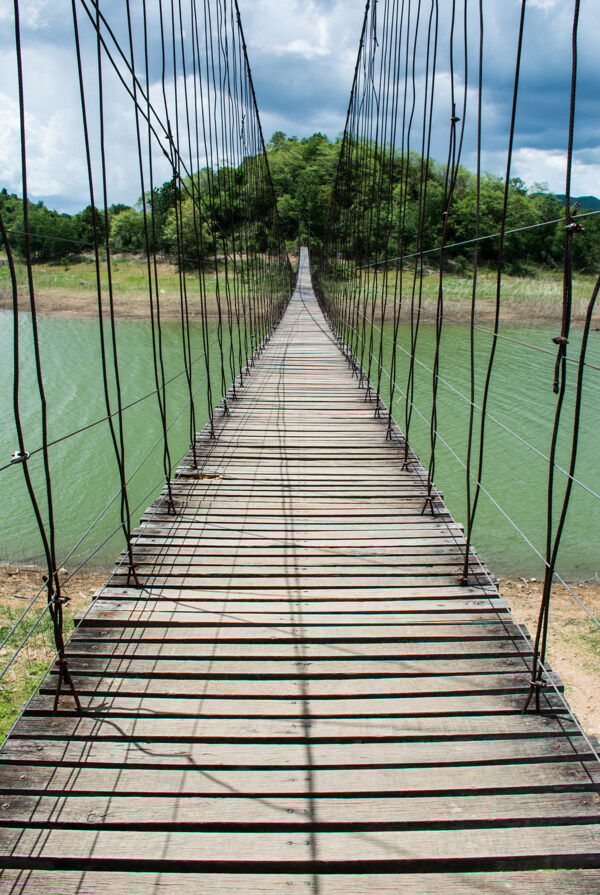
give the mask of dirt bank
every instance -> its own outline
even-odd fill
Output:
[[[564,683],[566,696],[572,710],[588,733],[600,736],[600,630],[565,588],[556,585],[553,592],[549,627],[548,652],[548,661],[553,670],[558,673]],[[499,584],[501,593],[508,603],[517,621],[527,627],[532,637],[535,633],[542,591],[542,582],[535,579],[523,578],[502,578]],[[600,582],[569,582],[570,586],[578,598],[599,618],[600,614]]]

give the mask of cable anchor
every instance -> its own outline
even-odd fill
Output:
[[[430,495],[426,497],[424,505],[421,511],[421,515],[424,515],[429,506],[432,515],[435,515],[434,496]]]
[[[26,451],[22,451],[18,450],[13,453],[11,459],[10,463],[12,464],[23,463],[27,461],[30,457],[30,453]]]

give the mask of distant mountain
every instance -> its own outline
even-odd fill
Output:
[[[571,205],[575,204],[575,202],[578,202],[581,210],[592,211],[600,210],[600,199],[594,196],[584,196],[582,197],[571,197]],[[565,198],[565,194],[555,194],[564,206]]]

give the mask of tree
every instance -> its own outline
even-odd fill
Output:
[[[132,208],[126,207],[111,219],[110,230],[111,244],[116,251],[120,248],[139,251],[146,251],[146,242],[144,220],[144,214]],[[151,235],[151,220],[148,219],[148,230]]]
[[[81,250],[84,251],[93,248],[96,238],[99,245],[104,244],[106,238],[105,221],[104,213],[96,207],[89,205],[73,217],[74,227],[77,239],[82,243]]]
[[[214,246],[214,240],[206,222],[202,220],[198,207],[191,198],[183,200],[179,207],[179,213],[174,207],[169,213],[163,230],[162,239],[168,251],[172,254],[182,258],[185,265],[205,260],[209,252]]]
[[[49,261],[62,259],[77,250],[77,237],[71,216],[48,210],[42,202],[35,204],[28,202],[29,251],[32,261]],[[25,234],[25,217],[23,213],[23,205],[20,201],[20,216],[14,223],[13,244],[21,257],[25,258],[27,254],[27,240]]]
[[[181,191],[174,177],[159,187],[155,187],[145,195],[146,210],[149,215],[149,223],[154,224],[149,230],[150,249],[154,251],[169,250],[163,234],[164,229],[170,214],[181,199]],[[141,197],[136,205],[141,209],[143,204]]]
[[[269,165],[278,202],[278,209],[285,239],[294,243],[298,236],[298,211],[302,215],[304,232],[306,236],[308,212],[311,219],[311,234],[313,251],[319,251],[324,235],[341,145],[339,140],[333,143],[324,134],[316,133],[307,138],[287,137],[283,132],[277,131],[267,145]]]

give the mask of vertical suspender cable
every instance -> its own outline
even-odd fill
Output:
[[[28,493],[31,500],[43,545],[47,569],[46,582],[48,611],[52,620],[54,637],[59,663],[59,674],[53,710],[56,711],[63,682],[68,684],[76,703],[77,710],[81,715],[82,707],[72,680],[65,655],[63,620],[63,605],[66,598],[62,596],[56,558],[54,510],[51,474],[48,449],[48,414],[42,369],[31,255],[28,198],[25,108],[19,8],[18,0],[14,0],[15,32],[19,104],[19,123],[20,131],[25,248],[28,276],[28,286],[36,375],[41,412],[42,440],[42,450],[48,520],[47,528],[44,524],[27,465],[28,456],[24,445],[19,402],[19,332],[18,317],[19,311],[16,278],[5,229],[2,225],[2,234],[11,263],[11,280],[13,292],[13,316],[14,376],[13,405],[19,443],[19,452]]]

